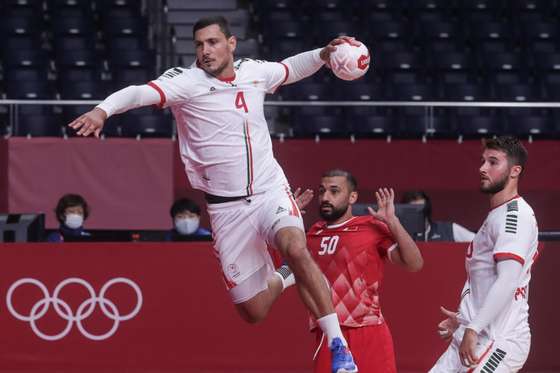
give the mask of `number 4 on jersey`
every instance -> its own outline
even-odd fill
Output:
[[[237,93],[235,101],[235,105],[237,109],[243,109],[245,113],[248,113],[248,108],[244,97],[244,93],[241,91]]]
[[[337,245],[339,240],[339,236],[335,235],[336,236],[330,236],[322,237],[320,247],[321,245],[321,249],[318,253],[318,255],[331,255],[335,253]]]

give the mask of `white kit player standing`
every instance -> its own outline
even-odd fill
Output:
[[[280,63],[243,59],[234,62],[233,55],[237,39],[231,35],[227,21],[222,17],[210,17],[199,20],[192,28],[197,58],[196,65],[186,68],[171,68],[156,80],[144,85],[130,86],[112,94],[94,109],[70,123],[80,136],[99,135],[108,116],[146,105],[170,107],[176,119],[181,155],[191,186],[205,193],[212,227],[216,254],[220,261],[227,289],[242,318],[253,324],[264,319],[273,303],[285,287],[292,285],[295,277],[298,290],[312,296],[312,301],[307,297],[302,298],[309,309],[315,309],[319,324],[331,342],[340,339],[332,345],[332,373],[357,372],[357,368],[347,347],[322,274],[307,250],[302,219],[283,172],[273,155],[271,141],[263,110],[264,95],[275,91],[282,85],[296,82],[317,72],[340,43],[355,43],[353,38],[341,37],[333,40],[326,47],[306,52],[287,58]],[[282,266],[275,272],[267,248],[267,244],[278,249],[289,266]]]
[[[501,137],[485,141],[480,170],[480,190],[490,195],[491,210],[467,250],[466,257],[467,280],[463,289],[458,313],[451,312],[442,307],[442,312],[449,317],[438,325],[440,336],[451,341],[448,348],[429,372],[435,373],[470,372],[496,373],[517,372],[522,368],[529,354],[531,337],[528,319],[528,308],[529,284],[532,266],[538,255],[538,228],[533,210],[523,198],[518,195],[518,183],[527,161],[527,151],[517,139],[510,137]]]

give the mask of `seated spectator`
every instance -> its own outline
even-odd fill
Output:
[[[86,201],[82,196],[75,194],[66,194],[59,200],[55,210],[56,217],[60,224],[58,231],[53,232],[48,235],[47,240],[49,242],[64,242],[66,238],[70,237],[74,238],[79,237],[89,237],[91,234],[85,231],[83,226],[84,222],[89,216],[89,207]]]
[[[201,211],[199,206],[191,200],[186,198],[175,201],[171,208],[170,213],[173,220],[174,228],[166,234],[165,241],[178,241],[187,240],[192,238],[196,238],[196,236],[209,236],[212,234],[208,230],[200,227],[200,215]]]
[[[425,223],[424,241],[444,241],[467,242],[471,242],[476,234],[466,228],[454,222],[442,221],[432,221],[432,205],[429,197],[424,191],[410,191],[405,193],[405,194],[401,203],[420,204],[424,205]]]

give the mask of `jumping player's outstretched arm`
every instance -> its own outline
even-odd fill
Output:
[[[97,137],[99,137],[107,118],[114,114],[118,114],[133,109],[145,106],[154,105],[160,103],[160,94],[153,88],[148,85],[141,85],[137,86],[133,85],[120,90],[110,95],[101,103],[92,110],[82,115],[70,123],[69,126],[77,131],[77,135],[88,136],[93,133]]]

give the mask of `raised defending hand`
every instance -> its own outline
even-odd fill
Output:
[[[343,43],[349,43],[352,45],[359,46],[360,44],[354,37],[346,36],[340,36],[334,39],[321,50],[320,55],[321,59],[326,62],[326,66],[330,68],[330,54],[336,50],[336,46]]]
[[[302,189],[298,187],[295,191],[294,194],[294,198],[296,203],[302,214],[306,214],[304,209],[309,203],[313,198],[314,194],[312,190],[308,189],[307,189],[303,192],[302,193]]]
[[[396,218],[395,212],[394,199],[394,190],[391,188],[380,188],[376,193],[377,204],[378,208],[376,212],[372,207],[368,207],[369,213],[377,219],[387,223],[391,220]]]
[[[77,135],[86,137],[93,133],[97,138],[99,138],[105,122],[107,118],[107,114],[103,110],[98,108],[94,108],[94,109],[82,115],[67,125],[77,131]]]
[[[449,341],[455,331],[459,326],[458,317],[456,313],[446,309],[445,307],[441,306],[440,309],[441,311],[447,318],[438,324],[438,333],[443,340]]]

